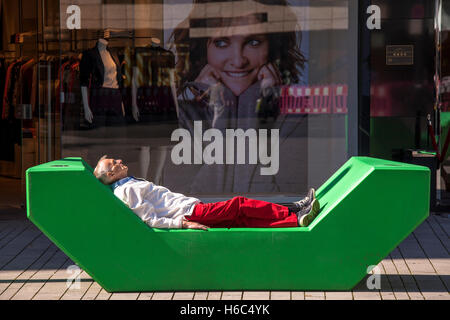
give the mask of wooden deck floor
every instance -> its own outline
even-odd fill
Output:
[[[123,300],[127,299],[136,300],[257,300],[364,300],[370,299],[381,300],[422,300],[441,299],[450,300],[450,269],[449,246],[450,219],[448,215],[432,215],[388,256],[378,266],[381,277],[381,290],[368,290],[365,278],[351,291],[341,292],[315,291],[311,292],[295,291],[234,291],[212,292],[152,292],[118,293],[110,294],[103,289],[84,272],[79,273],[78,289],[74,284],[68,285],[67,280],[76,277],[76,271],[68,272],[68,267],[75,264],[29,221],[24,218],[11,218],[0,221],[0,300],[37,300],[41,299],[52,300]]]

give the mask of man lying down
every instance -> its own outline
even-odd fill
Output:
[[[178,228],[206,230],[211,227],[218,228],[274,228],[308,226],[318,214],[320,209],[319,201],[315,197],[315,192],[312,187],[305,198],[285,206],[263,201],[237,196],[229,200],[213,203],[202,203],[199,199],[172,192],[165,187],[156,185],[146,180],[128,176],[128,167],[123,164],[122,160],[109,158],[105,155],[99,161],[94,171],[94,175],[104,184],[111,186],[115,195],[120,199],[137,215],[148,225],[155,228]]]

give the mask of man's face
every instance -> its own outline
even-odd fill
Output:
[[[109,170],[107,174],[108,178],[111,182],[111,183],[119,180],[123,178],[127,177],[128,168],[127,166],[123,164],[121,159],[105,159],[101,161],[103,161],[103,165],[105,165]]]
[[[266,35],[234,35],[230,36],[209,38],[207,46],[207,56],[208,64],[219,72],[223,83],[226,86],[237,96],[241,94],[257,80],[258,73],[262,66],[267,63],[268,59],[269,45],[268,40]]]

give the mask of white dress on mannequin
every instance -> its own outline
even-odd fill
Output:
[[[112,88],[116,89],[119,88],[117,77],[117,72],[116,65],[114,61],[111,56],[110,52],[107,50],[107,46],[108,42],[104,39],[99,39],[97,46],[99,52],[104,66],[104,81],[102,86],[106,88]]]

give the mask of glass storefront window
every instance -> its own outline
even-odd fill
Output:
[[[367,58],[370,63],[370,136],[370,155],[374,157],[404,161],[404,151],[408,149],[422,149],[431,148],[431,144],[427,129],[427,115],[430,114],[434,119],[435,87],[435,31],[434,27],[435,1],[425,1],[421,0],[392,2],[387,0],[372,1],[381,8],[381,29],[371,31],[370,36],[370,57]],[[394,50],[411,58],[404,60],[389,60],[393,55]]]
[[[93,167],[103,154],[126,161],[132,174],[165,186],[174,191],[206,198],[221,198],[236,194],[285,200],[305,194],[309,187],[319,187],[351,154],[351,119],[357,112],[357,11],[357,2],[345,0],[327,1],[323,0],[224,1],[211,0],[119,1],[76,1],[60,0],[59,5],[60,20],[58,82],[58,112],[60,120],[62,157],[81,156]]]

